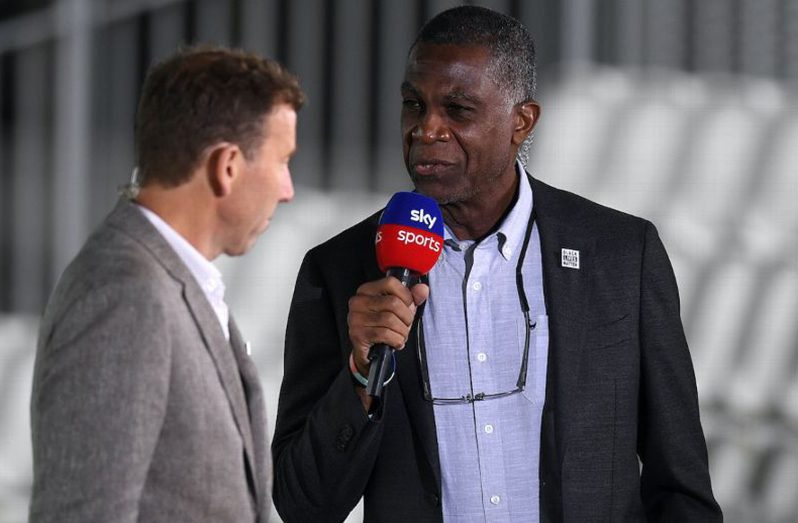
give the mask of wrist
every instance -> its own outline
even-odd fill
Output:
[[[350,375],[352,376],[353,380],[358,387],[366,388],[368,384],[367,371],[365,374],[360,372],[360,371],[354,360],[353,353],[350,353],[349,364]],[[391,382],[395,375],[396,369],[396,359],[395,352],[392,351],[392,363],[390,376],[386,379],[382,386],[385,386]]]
[[[354,357],[354,350],[350,354],[349,362],[350,370],[353,374],[357,373],[367,378],[370,368],[370,362],[364,367],[357,362]]]
[[[368,382],[366,377],[367,373],[361,373],[354,360],[353,353],[350,353],[349,364],[350,375],[353,379],[354,383],[359,387],[365,388]]]

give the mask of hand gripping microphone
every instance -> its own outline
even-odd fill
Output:
[[[394,276],[406,287],[413,278],[428,273],[436,263],[443,249],[443,218],[437,203],[431,198],[412,192],[400,192],[393,195],[383,212],[380,219],[375,241],[378,266],[387,276]],[[367,392],[372,398],[371,412],[377,411],[381,402],[382,392],[392,353],[392,348],[384,344],[378,344],[371,347],[369,352],[370,368],[368,379]]]

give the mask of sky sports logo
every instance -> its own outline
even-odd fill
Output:
[[[417,193],[401,192],[394,194],[381,215],[375,241],[378,267],[384,272],[392,268],[405,268],[416,274],[426,274],[435,264],[442,252],[444,231],[443,218],[437,204],[433,199]]]
[[[444,233],[443,218],[436,202],[430,198],[416,193],[400,192],[393,196],[384,210],[379,221],[380,225],[387,224],[403,225],[408,228],[418,228],[442,237]]]
[[[414,222],[420,222],[425,225],[431,230],[437,220],[437,218],[428,213],[423,209],[415,209],[410,211],[410,220]]]
[[[440,253],[442,243],[433,236],[405,229],[387,226],[382,226],[376,235],[375,244],[379,244],[383,238],[383,231],[390,227],[394,231],[384,231],[390,233],[395,232],[395,241],[405,245],[415,245],[427,248],[436,253]]]

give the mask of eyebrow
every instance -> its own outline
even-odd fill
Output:
[[[467,93],[461,89],[456,89],[444,95],[444,100],[448,102],[463,100],[467,101],[475,105],[482,105],[483,101],[479,98]],[[400,89],[402,93],[409,93],[418,96],[419,94],[418,90],[408,81],[404,81],[401,85]]]
[[[461,90],[455,90],[445,95],[445,100],[449,102],[453,101],[462,100],[468,101],[472,104],[477,105],[482,105],[482,100]]]
[[[400,87],[400,92],[404,92],[408,91],[414,94],[418,94],[418,92],[413,85],[409,82],[405,80],[406,81],[403,81]]]

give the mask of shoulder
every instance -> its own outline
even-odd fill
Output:
[[[541,181],[533,178],[532,182],[536,212],[540,218],[550,221],[567,228],[580,231],[595,238],[599,238],[607,236],[626,236],[641,237],[650,229],[654,229],[653,224],[647,220],[603,205],[571,192],[556,188]]]
[[[347,299],[353,295],[357,287],[364,282],[379,278],[380,274],[377,266],[374,242],[380,213],[377,212],[313,248],[306,253],[298,274],[294,295],[294,304],[316,300],[321,296],[320,292],[325,292],[342,300]]]
[[[374,256],[374,240],[380,215],[383,210],[380,210],[308,251],[307,258],[323,260],[332,265],[343,265]]]
[[[76,256],[62,274],[49,301],[45,315],[54,320],[72,307],[83,304],[91,309],[113,306],[124,301],[132,308],[146,307],[155,308],[167,308],[174,299],[180,299],[181,282],[175,280],[150,251],[140,244],[137,240],[118,229],[102,224],[89,238]]]

